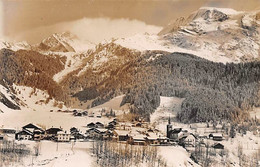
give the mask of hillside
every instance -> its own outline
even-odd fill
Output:
[[[3,87],[0,95],[1,104],[10,109],[19,109],[22,98],[19,94],[24,94],[23,89],[16,89],[23,87],[34,90],[45,92],[45,102],[47,103],[52,100],[60,101],[60,105],[75,108],[94,108],[111,100],[116,97],[123,97],[119,105],[129,104],[130,111],[149,120],[150,116],[160,105],[160,96],[182,98],[181,107],[176,114],[180,122],[204,122],[210,120],[228,119],[234,121],[249,119],[249,110],[260,105],[260,92],[259,88],[260,72],[260,65],[258,53],[259,39],[258,12],[239,12],[229,9],[201,8],[187,18],[182,18],[164,28],[158,35],[152,34],[138,34],[132,37],[104,42],[95,46],[81,41],[75,36],[68,32],[60,34],[54,34],[33,47],[25,43],[15,43],[1,42],[0,61],[0,83]],[[10,92],[8,96],[2,92],[6,89]]]

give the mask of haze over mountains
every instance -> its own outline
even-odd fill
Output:
[[[26,86],[36,90],[47,91],[48,96],[43,103],[48,104],[51,99],[56,101],[60,106],[89,108],[99,105],[119,95],[125,95],[120,105],[130,104],[130,111],[147,118],[160,105],[160,96],[164,96],[185,98],[182,104],[181,112],[177,115],[181,122],[197,122],[215,119],[226,119],[234,121],[244,120],[249,118],[247,110],[253,107],[260,107],[260,93],[259,86],[260,74],[259,51],[260,40],[259,36],[260,30],[259,11],[245,12],[239,12],[232,9],[212,8],[201,8],[186,18],[180,18],[166,27],[156,34],[145,33],[126,38],[115,39],[95,45],[88,41],[82,41],[76,36],[67,31],[61,34],[54,34],[35,45],[30,45],[26,42],[18,43],[0,42],[1,51],[0,56],[0,84],[5,87],[1,91],[1,104],[11,109],[18,109],[27,103],[18,97],[19,92],[17,86]]]

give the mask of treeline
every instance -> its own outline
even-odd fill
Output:
[[[144,166],[157,167],[166,167],[167,165],[166,161],[159,155],[157,147],[149,146],[137,146],[126,144],[117,143],[109,141],[105,141],[99,140],[101,141],[95,141],[93,142],[92,153],[95,155],[96,159],[96,164],[97,164],[102,167],[114,167],[135,166],[143,166],[144,163],[146,165]]]
[[[22,85],[47,91],[51,97],[55,97],[59,99],[63,99],[65,95],[63,92],[61,87],[53,80],[53,76],[64,68],[64,63],[66,59],[60,57],[56,55],[44,55],[37,52],[33,51],[20,50],[16,52],[6,49],[2,49],[0,52],[0,80],[4,80],[11,86],[13,82],[18,85]]]
[[[2,140],[0,143],[0,166],[15,166],[15,164],[19,163],[20,165],[23,163],[23,159],[31,154],[31,152],[29,148],[24,144],[18,144],[14,141]]]

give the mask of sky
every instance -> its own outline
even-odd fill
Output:
[[[260,5],[260,0],[0,0],[0,38],[6,38],[18,41],[26,40],[30,43],[38,43],[43,39],[54,33],[64,31],[73,31],[77,35],[93,42],[100,42],[100,40],[110,38],[111,36],[120,37],[126,37],[138,33],[145,33],[143,32],[155,33],[170,22],[182,16],[186,16],[203,6],[207,6],[233,8],[237,10],[252,10],[257,9]]]

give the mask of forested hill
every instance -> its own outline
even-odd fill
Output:
[[[150,61],[146,64],[140,67],[135,75],[136,83],[125,98],[129,101],[136,107],[134,111],[145,114],[153,111],[159,104],[160,96],[177,96],[185,99],[182,105],[181,111],[178,115],[179,120],[183,122],[198,122],[210,120],[225,119],[234,120],[246,119],[248,115],[245,111],[251,107],[260,105],[259,97],[260,97],[259,85],[260,77],[260,62],[255,62],[236,64],[226,64],[212,62],[190,55],[180,53],[166,54],[164,53],[157,57],[154,61]],[[144,60],[150,59],[156,53],[149,52]]]
[[[149,119],[150,114],[160,105],[160,96],[173,96],[180,97],[185,99],[182,105],[181,111],[178,115],[179,120],[183,122],[200,122],[209,120],[228,119],[234,121],[247,119],[248,114],[245,111],[251,107],[256,106],[260,106],[260,92],[259,88],[260,74],[260,62],[252,62],[236,64],[226,64],[213,62],[185,53],[171,53],[160,51],[147,51],[143,53],[129,49],[111,43],[106,45],[98,47],[95,51],[88,53],[81,58],[82,65],[66,75],[61,82],[54,82],[53,75],[65,69],[66,56],[58,55],[46,55],[31,51],[16,51],[2,50],[0,55],[1,79],[10,84],[23,85],[48,91],[50,98],[54,98],[64,102],[64,104],[69,106],[72,98],[76,97],[83,104],[91,99],[92,107],[105,102],[116,96],[126,94],[121,104],[131,103],[131,112],[144,116]],[[103,61],[105,56],[105,61],[97,65],[97,61]],[[97,59],[97,55],[103,58]]]

